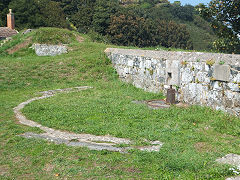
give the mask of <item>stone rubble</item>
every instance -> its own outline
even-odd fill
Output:
[[[225,179],[228,180],[240,180],[240,176],[236,176],[238,177],[232,177]]]
[[[223,157],[216,160],[216,162],[224,164],[228,164],[233,166],[236,168],[230,168],[230,170],[232,170],[235,174],[239,175],[240,173],[240,155],[234,154],[227,154],[227,155]],[[225,180],[240,180],[240,176],[235,176],[237,177],[230,177]]]
[[[240,169],[240,155],[234,154],[227,154],[227,155],[223,157],[216,160],[218,162],[223,164],[227,164],[235,166]]]

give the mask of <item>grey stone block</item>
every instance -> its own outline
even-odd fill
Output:
[[[217,80],[222,81],[229,82],[230,78],[230,66],[226,65],[215,65],[213,69],[213,78]]]
[[[180,62],[175,60],[171,61],[167,60],[166,63],[166,80],[168,85],[177,85],[177,87],[180,83]]]

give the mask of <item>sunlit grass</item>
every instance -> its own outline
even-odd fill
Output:
[[[240,122],[238,118],[204,107],[194,106],[187,108],[176,108],[153,110],[144,105],[131,103],[135,100],[163,99],[161,94],[147,93],[128,84],[119,81],[118,76],[103,52],[109,45],[93,43],[85,35],[85,42],[80,44],[76,42],[71,43],[72,50],[67,54],[54,57],[38,57],[33,54],[13,57],[9,56],[0,56],[0,179],[79,179],[212,179],[222,179],[233,174],[226,165],[220,165],[215,163],[216,158],[221,157],[229,153],[235,153],[240,154],[239,144],[240,140]],[[158,140],[164,143],[160,151],[151,153],[134,150],[127,154],[121,154],[116,152],[100,151],[92,151],[86,148],[68,147],[64,145],[56,145],[50,142],[34,139],[27,139],[17,136],[25,132],[41,132],[36,128],[32,128],[19,124],[14,117],[13,108],[23,101],[39,95],[38,92],[45,90],[73,87],[83,85],[93,86],[93,89],[77,92],[62,94],[46,99],[35,101],[24,108],[23,113],[29,118],[46,126],[78,133],[91,133],[97,135],[110,135],[132,139],[139,145],[143,145],[145,140]]]

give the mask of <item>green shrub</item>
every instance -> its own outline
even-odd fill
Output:
[[[88,33],[89,38],[90,37],[93,42],[94,42],[107,43],[105,44],[109,43],[110,43],[110,42],[107,37],[100,34],[92,30],[91,29]]]

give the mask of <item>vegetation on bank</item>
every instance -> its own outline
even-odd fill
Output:
[[[71,50],[68,54],[52,57],[39,57],[32,53],[15,54],[15,56],[1,56],[0,61],[0,145],[0,179],[88,179],[103,179],[107,178],[114,179],[223,179],[236,174],[226,165],[216,164],[216,159],[230,153],[240,154],[239,143],[240,139],[239,132],[240,123],[239,118],[225,114],[205,107],[193,106],[186,108],[173,107],[169,109],[152,110],[143,105],[132,103],[132,100],[143,100],[163,98],[162,94],[148,93],[120,81],[108,58],[104,55],[104,50],[110,46],[102,43],[92,42],[88,36],[83,35],[86,41],[80,43],[76,41],[70,42]],[[90,150],[86,148],[70,147],[36,139],[28,139],[18,136],[26,132],[39,132],[39,128],[32,128],[19,124],[14,117],[13,108],[20,103],[38,95],[37,92],[53,89],[73,87],[83,85],[93,86],[93,89],[84,91],[57,95],[48,99],[41,100],[31,103],[24,108],[23,112],[29,119],[39,122],[44,125],[58,129],[82,133],[91,133],[97,135],[109,134],[114,136],[129,138],[136,141],[138,145],[144,144],[144,139],[151,140],[158,140],[164,143],[160,152],[143,152],[136,150],[123,154],[116,152]],[[34,34],[27,35],[33,38]],[[26,37],[22,35],[18,38]]]
[[[191,49],[199,51],[206,50],[212,50],[227,53],[240,53],[239,24],[240,9],[239,4],[239,0],[228,0],[224,1],[218,0],[212,0],[207,6],[201,3],[194,7],[190,5],[181,5],[180,1],[176,1],[172,4],[167,0],[110,0],[50,0],[5,0],[0,3],[0,26],[6,26],[6,16],[9,8],[13,9],[16,19],[16,26],[18,30],[29,28],[50,27],[66,28],[76,30],[81,33],[87,33],[94,34],[106,42],[116,43],[118,45],[126,45],[142,47],[151,46],[161,46],[175,48]]]
[[[1,46],[0,49],[0,57],[2,56],[6,56],[17,57],[29,55],[34,55],[34,50],[31,48],[34,43],[41,44],[46,44],[57,45],[64,44],[68,45],[70,51],[74,50],[76,46],[75,47],[76,43],[82,42],[83,38],[75,31],[71,31],[67,29],[55,28],[46,27],[42,27],[42,28],[32,30],[32,31],[24,35],[24,31],[22,31],[18,34],[11,39],[13,40],[8,41]],[[108,41],[102,36],[95,32],[91,31],[92,32],[89,32],[87,36],[82,34],[82,36],[85,36],[88,41],[101,42],[101,43],[110,44],[110,42]],[[163,46],[157,46],[153,47],[145,47],[140,49],[151,50],[156,50],[179,51],[193,51],[179,48],[178,49],[174,48],[167,48]],[[121,48],[128,48],[135,49],[138,47],[134,46],[121,46]],[[174,38],[173,36],[169,35],[170,38]],[[139,43],[144,43],[146,42],[139,41]],[[184,44],[188,42],[182,42]],[[126,45],[128,41],[127,39],[126,43]],[[175,27],[178,28],[180,27]],[[116,45],[111,45],[114,46]]]
[[[209,23],[200,17],[199,13],[193,6],[189,5],[182,6],[180,3],[171,3],[166,0],[123,1],[115,0],[92,0],[88,1],[82,0],[35,0],[31,1],[27,0],[8,0],[0,3],[0,16],[2,20],[0,26],[6,25],[6,15],[8,12],[8,8],[12,8],[15,14],[16,22],[16,27],[20,30],[28,28],[49,27],[59,27],[63,28],[74,29],[81,33],[87,33],[96,35],[103,41],[113,43],[118,45],[144,47],[155,46],[161,46],[165,47],[199,50],[201,51],[206,50],[210,51],[212,48],[212,43],[216,38],[212,29]]]
[[[10,56],[23,56],[29,54],[33,54],[33,49],[32,51],[31,47],[34,43],[43,44],[53,44],[51,45],[67,44],[70,46],[75,43],[79,41],[76,40],[80,38],[80,36],[76,32],[65,29],[57,28],[52,28],[44,27],[42,28],[36,29],[26,34],[23,34],[24,31],[21,31],[20,33],[13,37],[13,39],[7,42],[0,47],[0,56],[6,56],[10,54],[12,55]]]
[[[208,22],[210,22],[218,38],[215,42],[214,40],[213,47],[217,50],[223,52],[232,53],[236,53],[240,54],[240,1],[238,0],[227,0],[223,1],[219,0],[212,0],[207,7],[203,5],[200,6],[200,12],[201,16],[205,18]]]

